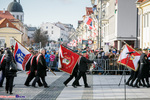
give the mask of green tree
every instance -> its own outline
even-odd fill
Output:
[[[46,35],[47,33],[47,31],[42,32],[40,28],[36,30],[33,36],[34,43],[40,43],[41,41],[41,47],[45,47],[47,42],[48,42],[48,36]]]

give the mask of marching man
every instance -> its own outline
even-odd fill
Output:
[[[41,78],[44,86],[45,88],[49,88],[49,87],[46,82],[45,79],[46,74],[47,76],[46,69],[47,69],[46,62],[44,57],[45,53],[45,50],[43,49],[41,49],[40,52],[39,56],[38,54],[36,61],[37,59],[37,72],[36,77],[33,82],[32,85],[33,87],[37,87],[35,86],[37,81]]]
[[[87,72],[88,68],[87,63],[92,63],[94,62],[87,59],[86,58],[86,51],[83,51],[82,53],[83,55],[80,60],[79,65],[79,73],[77,77],[73,83],[72,86],[75,88],[77,88],[77,84],[79,80],[81,77],[82,75],[83,79],[85,88],[90,88],[90,87],[87,83],[86,70]]]

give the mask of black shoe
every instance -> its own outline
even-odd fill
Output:
[[[44,86],[44,88],[49,88],[51,86]]]
[[[10,95],[14,94],[12,93],[11,91]]]
[[[143,84],[143,87],[147,87],[147,85],[145,84]]]
[[[126,85],[130,86],[128,82],[127,81]]]
[[[67,87],[67,84],[63,83],[66,87]]]
[[[77,85],[75,86],[79,86],[79,87],[83,85]]]
[[[71,85],[75,88],[77,88],[77,86],[75,85]]]
[[[134,87],[133,84],[129,84],[128,86],[130,86]]]
[[[85,86],[85,88],[91,88],[91,86]]]
[[[148,88],[150,87],[150,85],[145,86]]]
[[[32,85],[32,87],[37,88],[37,86]]]
[[[132,86],[134,87],[141,88],[137,85]]]
[[[28,87],[28,86],[32,86],[28,84],[23,84]]]
[[[5,90],[7,94],[9,93],[7,92],[9,91]]]

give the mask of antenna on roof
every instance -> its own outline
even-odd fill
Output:
[[[5,8],[3,8],[3,13],[5,13]]]

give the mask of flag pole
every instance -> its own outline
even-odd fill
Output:
[[[50,69],[52,68],[46,67],[53,73],[56,77],[56,74]]]
[[[21,45],[32,54],[23,44],[19,42],[16,38],[12,37],[12,38],[16,39],[14,40],[16,41]]]

